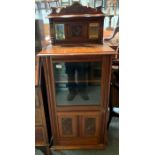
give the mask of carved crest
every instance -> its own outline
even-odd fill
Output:
[[[65,7],[67,8],[62,8],[57,14],[56,12],[55,10],[56,8],[55,9],[53,8],[51,9],[54,9],[54,11],[52,11],[52,13],[50,15],[56,14],[57,15],[65,15],[80,14],[95,14],[102,13],[101,9],[96,9],[89,7],[81,5],[79,2],[75,2],[70,6]]]

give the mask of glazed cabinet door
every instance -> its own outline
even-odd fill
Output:
[[[102,63],[100,62],[54,62],[52,68],[53,68],[54,76],[54,88],[56,104],[56,108],[62,108],[72,106],[100,106],[102,101],[101,96],[101,88],[102,84],[101,77],[101,67]]]

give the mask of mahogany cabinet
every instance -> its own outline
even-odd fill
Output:
[[[96,44],[79,44],[81,45],[64,46],[62,45],[52,46],[42,51],[38,54],[44,67],[45,73],[45,77],[47,89],[47,93],[49,106],[50,120],[52,128],[53,138],[53,149],[61,149],[100,148],[105,148],[107,141],[107,124],[108,114],[109,92],[111,69],[112,56],[116,53],[114,50],[107,46]],[[69,98],[69,94],[72,94]]]
[[[51,128],[53,136],[53,149],[79,149],[85,148],[89,149],[96,148],[105,148],[107,141],[107,126],[108,114],[109,92],[111,72],[112,55],[116,54],[114,50],[109,47],[102,44],[103,36],[103,30],[104,14],[99,10],[83,6],[78,3],[73,3],[73,5],[62,9],[58,12],[55,8],[49,16],[52,45],[41,51],[38,55],[43,65],[47,90],[48,106]]]

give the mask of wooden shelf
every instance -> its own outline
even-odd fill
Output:
[[[78,83],[82,83],[86,82],[87,83],[101,83],[101,80],[89,80],[83,81],[85,80],[81,81],[83,80],[79,81],[78,82]],[[65,81],[55,81],[55,83],[72,83],[76,81],[69,81],[63,80]]]

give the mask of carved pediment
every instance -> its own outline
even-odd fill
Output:
[[[56,14],[57,15],[70,15],[75,14],[73,15],[80,14],[97,14],[102,13],[101,10],[102,9],[96,9],[89,7],[81,5],[79,2],[75,2],[70,6],[65,7],[67,8],[62,8],[57,14],[56,12],[54,8],[53,8],[54,10],[50,15]]]

